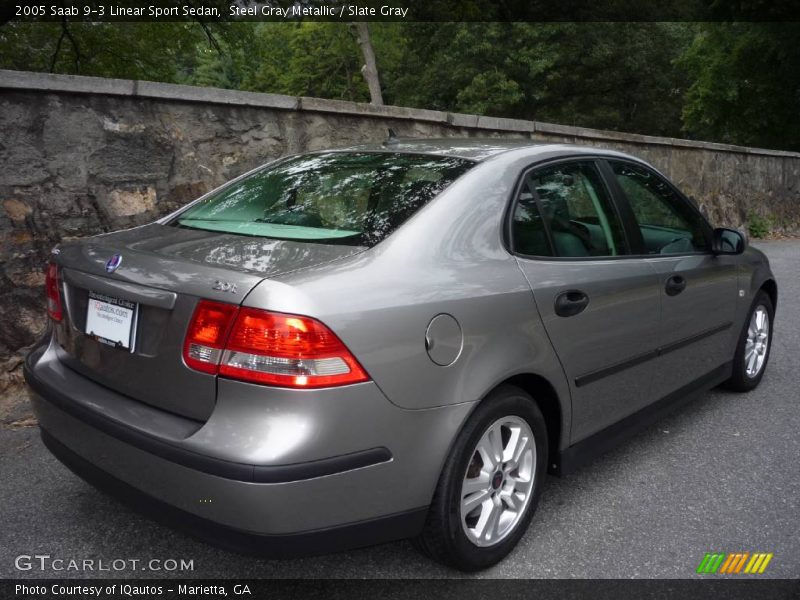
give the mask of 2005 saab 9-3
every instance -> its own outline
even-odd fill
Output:
[[[47,270],[46,293],[52,332],[27,357],[25,372],[45,443],[59,459],[85,478],[221,544],[284,557],[411,537],[428,556],[465,571],[497,563],[516,545],[531,521],[547,472],[564,474],[678,404],[720,383],[741,392],[758,386],[768,362],[778,288],[766,258],[734,230],[712,228],[693,203],[647,163],[618,152],[565,145],[466,140],[392,140],[386,143],[288,156],[249,172],[153,224],[63,244],[55,249]]]

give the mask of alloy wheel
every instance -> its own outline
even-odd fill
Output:
[[[746,342],[744,354],[744,366],[747,377],[754,378],[761,372],[766,358],[770,340],[770,329],[769,314],[763,305],[759,305],[753,312],[748,326]]]
[[[483,433],[474,450],[463,480],[460,497],[460,516],[463,529],[468,539],[475,545],[482,547],[495,545],[508,536],[515,528],[525,513],[533,494],[536,468],[536,447],[533,433],[527,422],[516,416],[508,416],[497,420]]]

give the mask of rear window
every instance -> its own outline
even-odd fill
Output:
[[[177,226],[251,236],[332,244],[371,246],[385,238],[443,189],[475,164],[471,161],[459,158],[397,153],[351,153],[331,152],[290,158],[262,169],[212,195],[180,214],[172,223]]]

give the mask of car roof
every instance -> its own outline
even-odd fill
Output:
[[[549,154],[555,152],[566,154],[598,154],[621,157],[636,158],[620,152],[584,145],[535,141],[526,139],[464,138],[446,138],[417,139],[403,138],[392,138],[382,143],[365,144],[336,149],[333,151],[350,152],[390,152],[424,154],[462,158],[479,162],[507,152],[528,149],[531,156]]]

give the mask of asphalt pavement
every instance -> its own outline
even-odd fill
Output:
[[[472,576],[504,578],[692,578],[705,552],[769,552],[775,555],[762,577],[800,578],[800,240],[784,240],[757,244],[768,254],[778,281],[779,297],[773,350],[767,372],[759,388],[747,395],[715,390],[654,425],[621,446],[565,478],[550,477],[531,527],[514,552],[496,567]],[[146,519],[80,480],[53,458],[41,443],[36,426],[26,426],[24,413],[14,423],[0,426],[0,577],[107,577],[280,578],[419,578],[464,577],[417,554],[407,541],[319,557],[290,560],[261,560],[221,550]],[[40,570],[35,561],[31,570],[21,571],[15,567],[16,556],[38,554],[69,560],[140,560],[137,568],[96,572]],[[137,570],[151,560],[192,561],[192,571]],[[25,413],[24,403],[14,409]]]

